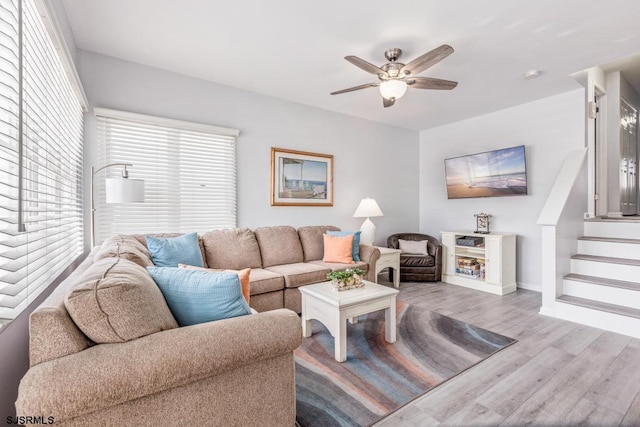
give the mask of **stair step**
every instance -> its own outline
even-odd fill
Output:
[[[578,240],[590,241],[605,242],[615,243],[634,244],[640,244],[640,239],[624,238],[603,237],[591,236],[581,236]]]
[[[606,263],[612,264],[616,264],[636,266],[640,266],[640,260],[621,258],[609,257],[590,255],[580,254],[576,254],[571,257],[571,259],[590,261]]]
[[[618,217],[611,217],[603,216],[595,218],[593,218],[585,220],[586,223],[586,221],[593,222],[636,222],[640,221],[640,215],[624,215],[626,216]]]
[[[623,306],[635,309],[640,309],[640,283],[626,280],[601,277],[590,274],[582,274],[572,273],[564,276],[562,286],[564,295],[592,300],[610,304]]]
[[[619,288],[640,291],[640,283],[621,280],[610,279],[606,278],[586,275],[580,274],[571,273],[564,276],[564,279],[583,282],[596,284],[598,285]]]
[[[583,236],[577,240],[577,254],[598,256],[605,255],[609,257],[640,260],[640,239],[624,238],[589,236]]]
[[[618,220],[588,220],[584,222],[584,234],[588,236],[610,238],[633,239],[640,237],[640,222],[636,221]]]
[[[566,295],[562,295],[556,298],[556,301],[578,306],[611,313],[618,315],[640,319],[640,309],[636,309],[613,304],[606,303],[578,297]]]

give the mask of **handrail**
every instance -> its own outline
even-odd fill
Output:
[[[586,157],[587,151],[587,147],[568,153],[558,174],[543,208],[537,220],[537,225],[557,225],[570,193],[579,174]]]

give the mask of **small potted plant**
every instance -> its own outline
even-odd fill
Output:
[[[350,289],[357,288],[364,286],[364,282],[362,280],[364,275],[364,271],[358,268],[348,268],[343,271],[337,271],[331,272],[326,275],[327,279],[331,280],[332,285],[336,290],[341,291]]]

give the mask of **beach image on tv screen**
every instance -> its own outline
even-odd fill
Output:
[[[527,185],[525,155],[524,146],[517,146],[493,151],[447,159],[445,159],[447,193],[449,199],[461,198],[527,195]]]

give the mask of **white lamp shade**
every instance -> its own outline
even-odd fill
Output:
[[[399,80],[388,80],[379,85],[379,89],[382,96],[387,99],[398,99],[402,97],[406,92],[407,88],[407,84],[403,81]]]
[[[383,213],[375,200],[376,199],[366,198],[362,199],[355,212],[352,217],[376,217],[383,216]]]
[[[106,203],[121,203],[144,202],[144,181],[139,179],[123,178],[106,178],[105,182],[106,186]]]

